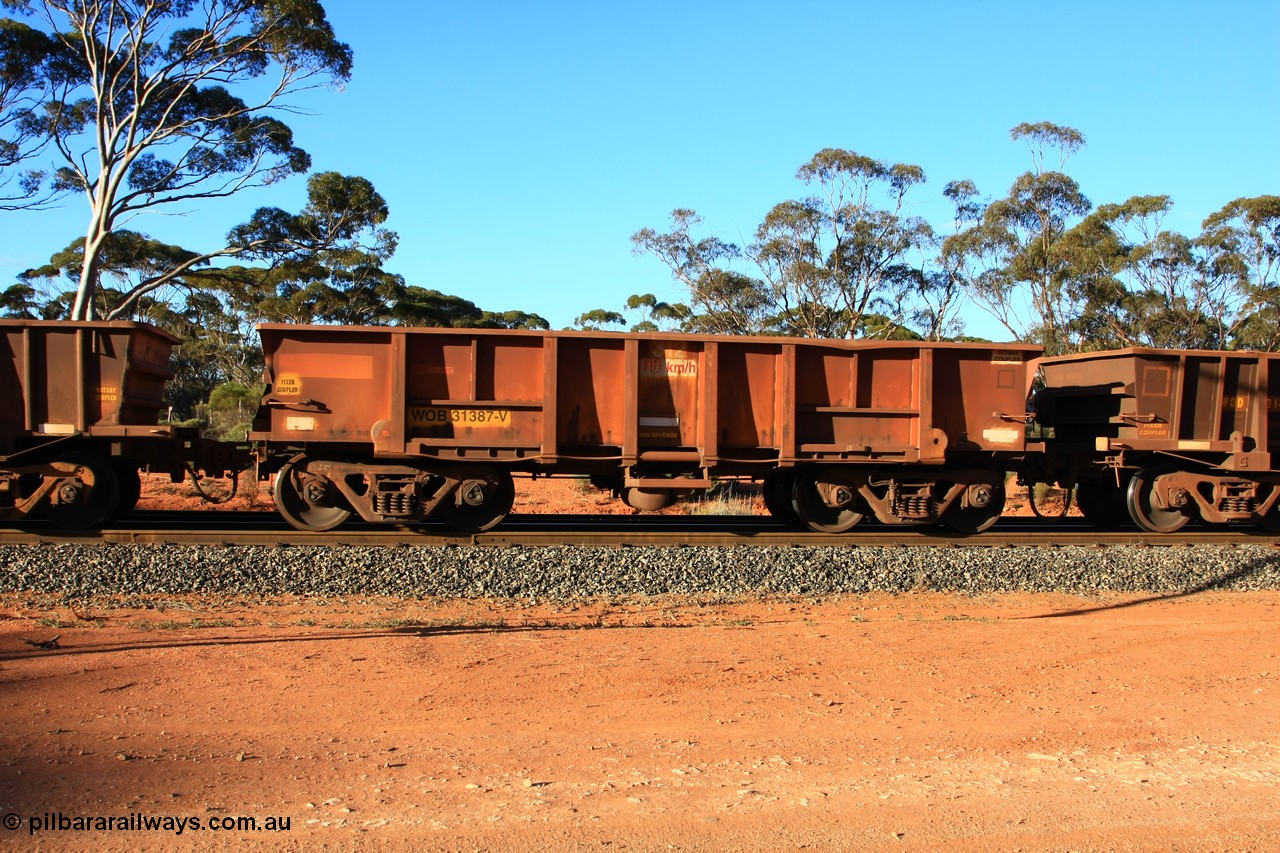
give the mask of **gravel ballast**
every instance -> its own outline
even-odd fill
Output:
[[[571,599],[619,595],[756,595],[928,591],[974,593],[1001,592],[1148,592],[1165,594],[1213,589],[1238,590],[1280,589],[1280,550],[1266,545],[1173,547],[945,548],[921,547],[667,547],[315,547],[84,545],[0,545],[0,592],[60,593],[80,597],[126,594],[375,595],[406,597]]]

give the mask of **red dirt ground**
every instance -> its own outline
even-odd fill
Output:
[[[1280,844],[1279,592],[1213,593],[1181,596],[950,595],[920,594],[742,600],[639,598],[560,604],[493,601],[154,598],[115,608],[76,609],[34,596],[0,596],[0,822],[0,833],[15,849],[572,850],[1267,850]],[[57,825],[58,817],[199,818],[204,828],[185,832],[71,829],[31,834],[34,819]],[[286,831],[210,830],[210,820],[288,818]]]
[[[1146,600],[1130,597],[887,595],[729,603],[644,599],[551,606],[488,601],[297,600],[153,602],[154,608],[79,612],[11,596],[0,600],[0,810],[20,823],[6,834],[16,849],[290,849],[497,850],[574,849],[681,850],[1265,850],[1280,841],[1280,715],[1276,692],[1280,593],[1214,593]],[[53,815],[289,819],[289,831],[58,832],[29,836],[29,818]],[[25,644],[56,636],[57,649]]]

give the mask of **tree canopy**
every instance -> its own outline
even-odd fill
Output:
[[[667,231],[644,227],[631,237],[636,253],[658,259],[689,294],[672,324],[684,331],[873,338],[920,337],[936,340],[965,338],[961,308],[967,304],[989,312],[1013,339],[1041,343],[1052,354],[1120,346],[1278,349],[1280,338],[1280,196],[1238,198],[1204,220],[1199,235],[1185,235],[1163,227],[1174,203],[1168,195],[1146,195],[1096,206],[1067,170],[1070,159],[1086,146],[1083,132],[1044,120],[1012,127],[1009,139],[1027,146],[1031,168],[1016,176],[1003,196],[986,198],[971,179],[946,182],[941,193],[955,211],[949,234],[908,213],[927,181],[922,167],[878,159],[843,149],[822,149],[795,173],[811,194],[777,203],[765,213],[751,243],[741,247],[708,232],[695,210],[676,208]],[[611,313],[600,309],[579,319],[597,322]]]
[[[58,165],[50,171],[28,170],[18,182],[28,197],[44,188],[55,194],[77,193],[86,200],[90,212],[72,318],[94,317],[103,256],[115,232],[142,210],[193,205],[309,171],[311,157],[294,142],[292,131],[273,112],[294,91],[323,82],[340,84],[350,78],[353,52],[336,37],[317,0],[5,0],[2,4],[32,23],[4,21],[3,66],[7,96],[0,103],[0,125],[9,133],[3,147],[10,159],[30,159],[35,150],[52,151]],[[246,245],[230,244],[196,251],[194,259],[159,275],[157,287],[204,261],[245,251]],[[40,59],[26,76],[7,70],[25,59]]]

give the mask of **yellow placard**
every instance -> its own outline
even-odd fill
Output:
[[[273,390],[275,394],[283,396],[300,396],[302,392],[302,381],[299,375],[291,373],[285,373],[277,377]]]

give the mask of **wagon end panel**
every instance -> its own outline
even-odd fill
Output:
[[[285,445],[329,444],[348,445],[370,445],[375,439],[375,424],[381,441],[393,441],[397,438],[392,415],[396,400],[403,400],[402,384],[403,356],[399,341],[390,330],[278,325],[259,327],[269,381],[254,429]]]
[[[127,330],[127,348],[124,359],[113,364],[99,393],[100,398],[109,395],[104,386],[118,377],[120,395],[114,416],[117,423],[124,425],[155,425],[165,407],[164,394],[165,385],[174,376],[170,361],[175,342],[169,335],[145,325],[138,324]],[[106,400],[99,414],[105,420],[112,417]]]
[[[957,347],[935,346],[932,350],[932,427],[944,436],[951,455],[966,452],[1022,452],[1026,445],[1027,389],[1038,350],[1021,347]]]
[[[129,426],[155,426],[162,408],[164,384],[172,375],[168,362],[176,338],[144,324],[128,322],[88,322],[12,321],[4,323],[4,367],[0,371],[0,388],[9,402],[0,420],[6,438],[20,434],[56,436],[96,432],[114,434]]]
[[[28,371],[24,337],[21,328],[11,326],[4,328],[0,337],[0,397],[6,404],[0,407],[0,454],[7,455],[14,452],[14,439],[29,431],[29,401],[26,391],[27,384],[24,378]]]
[[[1273,376],[1276,356],[1249,352],[1163,350],[1136,348],[1045,360],[1044,373],[1047,386],[1042,395],[1041,423],[1054,427],[1057,439],[1091,440],[1101,450],[1116,449],[1197,456],[1210,463],[1230,469],[1272,470],[1277,416],[1276,393],[1280,388]]]

